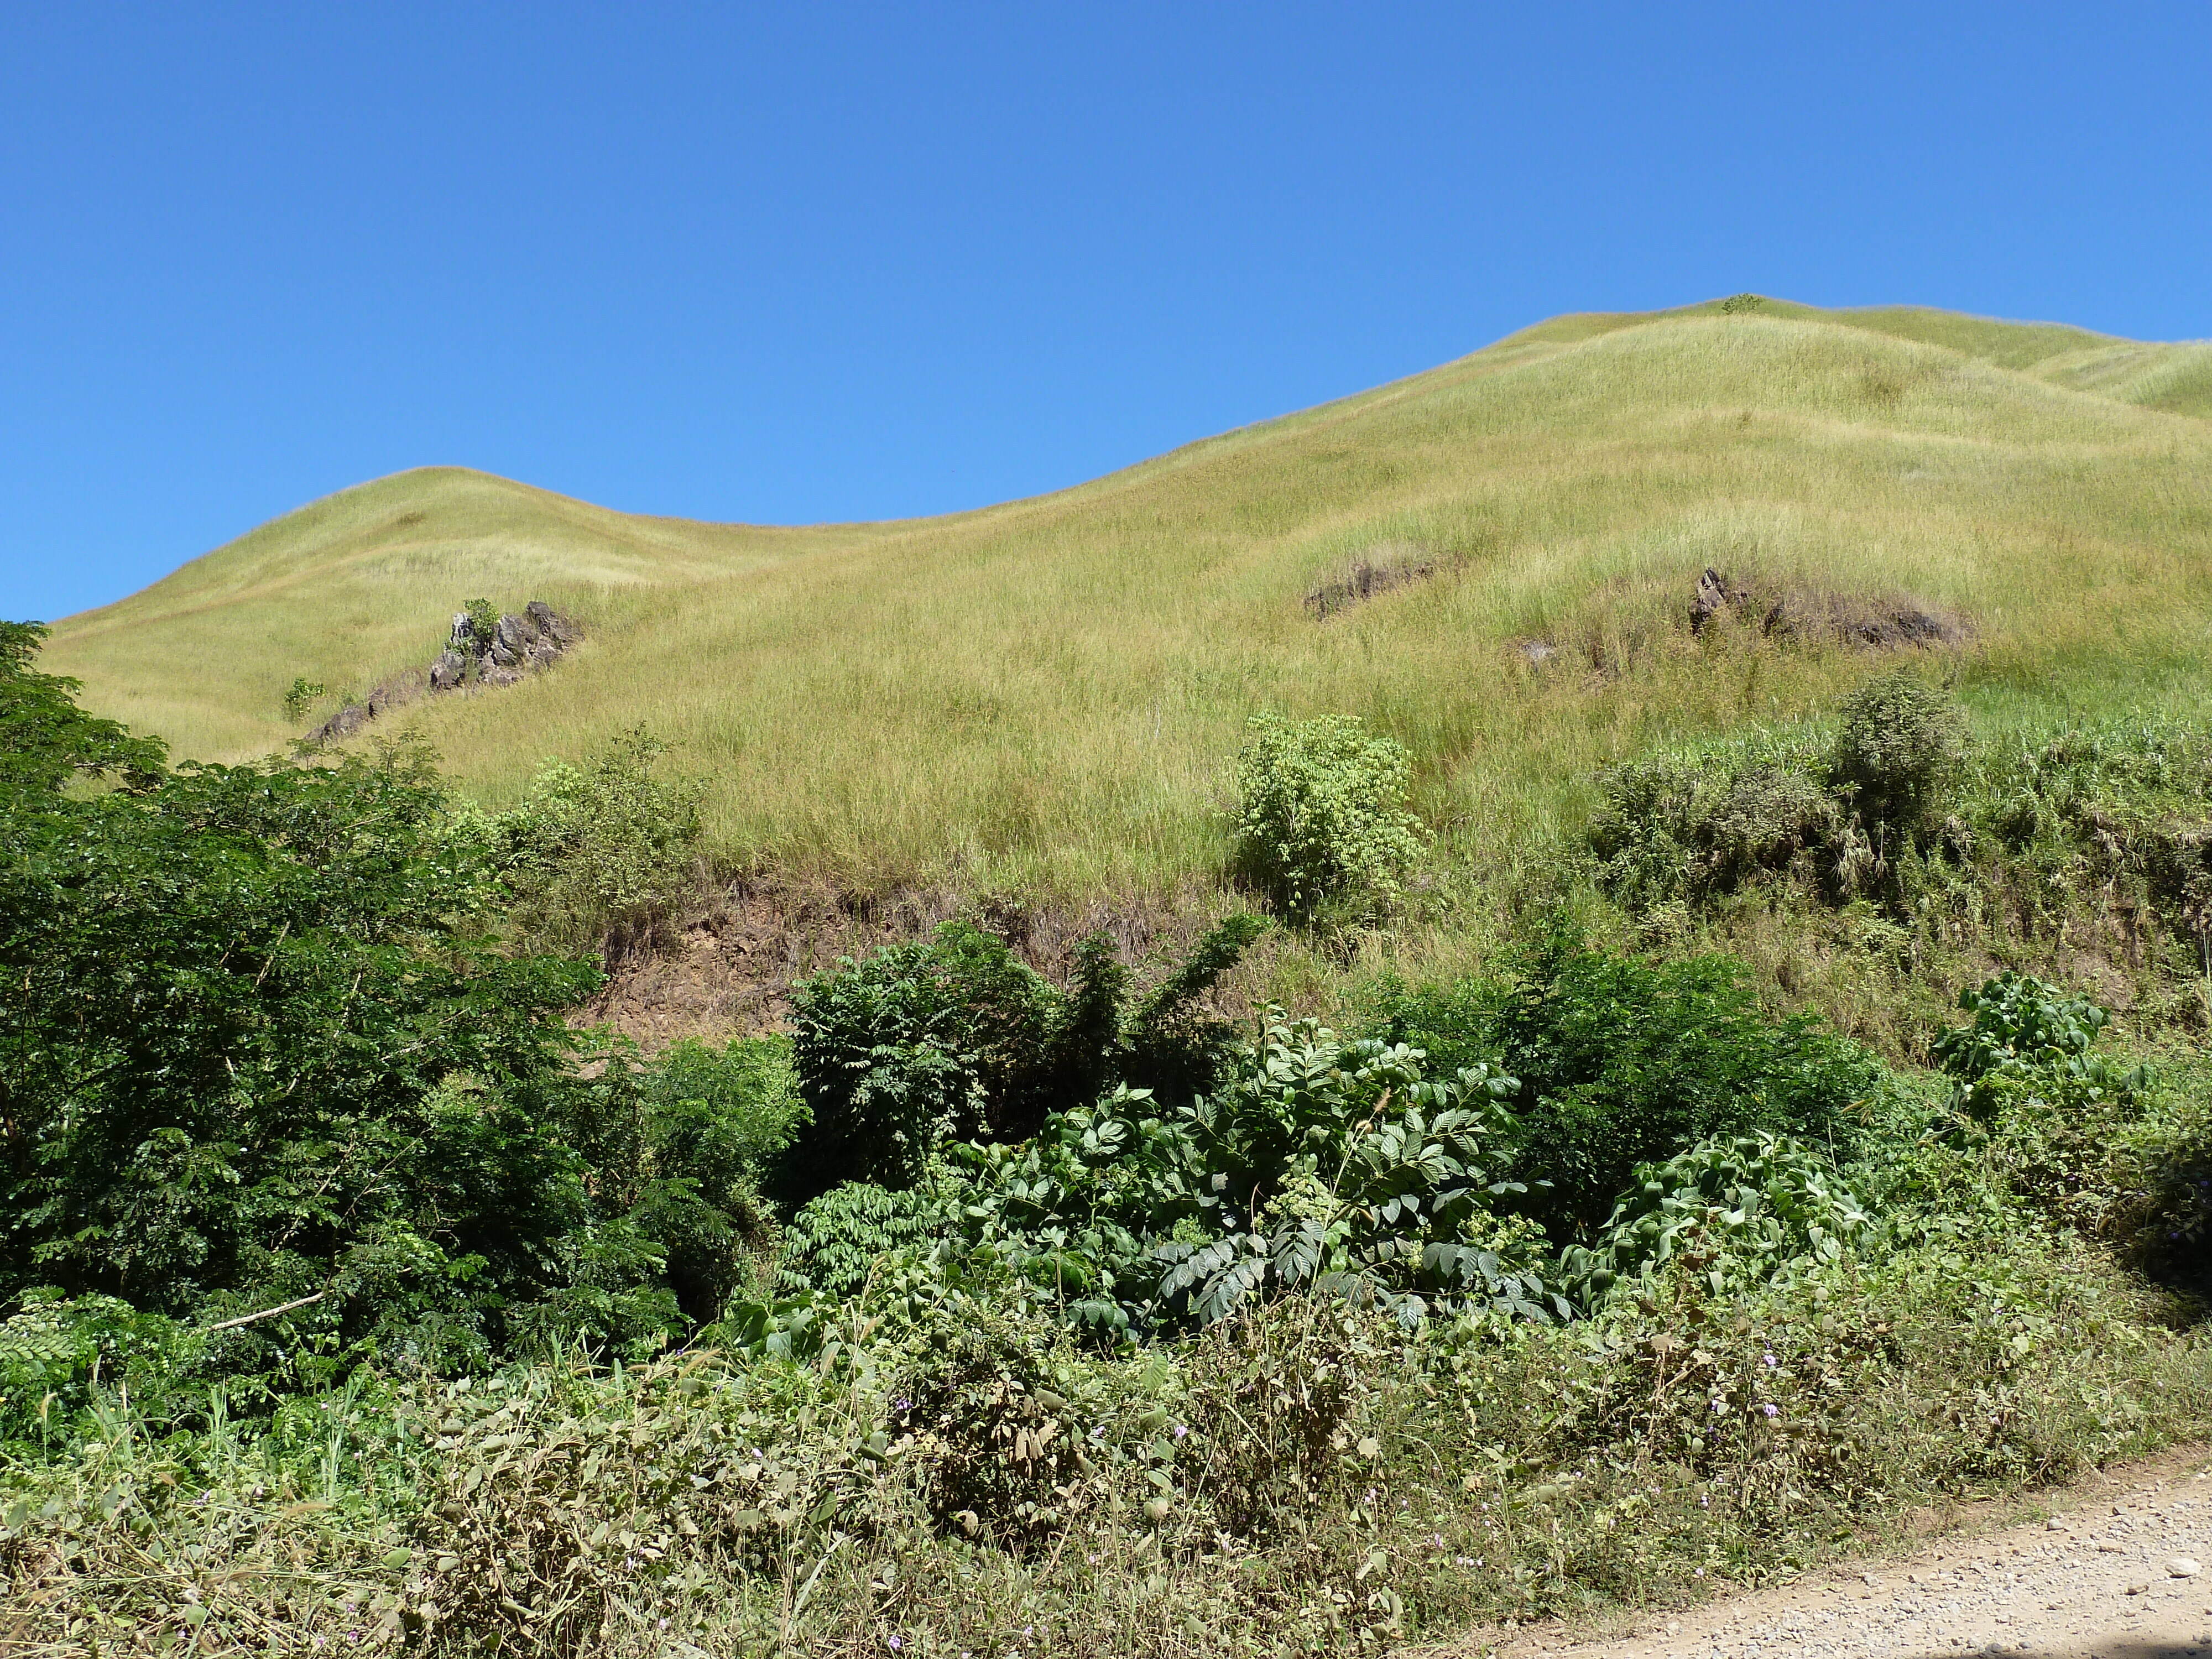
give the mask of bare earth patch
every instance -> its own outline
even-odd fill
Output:
[[[1451,1644],[1422,1650],[1421,1659],[1743,1659],[1802,1655],[1807,1659],[1936,1659],[1941,1656],[2028,1656],[2034,1659],[2177,1659],[2212,1650],[2212,1474],[2203,1449],[2090,1478],[2079,1486],[2039,1498],[2048,1516],[1970,1536],[1953,1532],[1905,1554],[1839,1567],[1784,1586],[1723,1595],[1694,1608],[1626,1618],[1605,1626],[1571,1627],[1558,1621],[1474,1632]]]

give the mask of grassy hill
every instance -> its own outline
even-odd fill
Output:
[[[1972,633],[1959,683],[1985,726],[2046,720],[2066,710],[2197,705],[2212,579],[2212,350],[1905,308],[1833,313],[1765,300],[1638,315],[1559,317],[1411,380],[1198,443],[1075,489],[970,513],[906,523],[775,529],[627,516],[458,468],[416,471],[344,491],[266,525],[130,599],[58,625],[47,665],[82,678],[89,706],[168,738],[179,753],[222,760],[270,751],[301,729],[280,702],[295,675],[356,690],[434,653],[450,612],[478,594],[508,610],[541,597],[585,622],[587,645],[526,685],[407,711],[468,787],[493,805],[513,799],[545,756],[579,757],[642,721],[708,782],[709,833],[720,856],[864,887],[919,878],[1075,896],[1186,889],[1220,870],[1232,759],[1254,709],[1357,712],[1407,742],[1418,760],[1417,807],[1442,836],[1440,868],[1494,866],[1579,821],[1593,768],[1658,740],[1814,712],[1870,671],[1866,653],[1817,636],[1784,646],[1741,629],[1693,640],[1686,608],[1704,568],[1832,610],[1917,609],[1960,619]],[[1362,558],[1434,573],[1319,621],[1302,600]]]

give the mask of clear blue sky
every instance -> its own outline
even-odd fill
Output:
[[[0,616],[49,617],[112,599],[276,514],[344,485],[422,463],[465,463],[624,509],[775,523],[932,514],[1068,485],[1194,438],[1421,370],[1554,312],[1658,307],[1747,289],[1826,304],[1911,301],[2161,338],[2212,336],[2212,6],[1231,5],[1170,6],[9,6],[0,61]]]

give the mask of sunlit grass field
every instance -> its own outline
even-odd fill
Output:
[[[1437,870],[1498,869],[1571,831],[1587,811],[1594,769],[1656,741],[1817,714],[1887,657],[1818,641],[1779,647],[1740,628],[1692,639],[1686,614],[1699,573],[1878,604],[1901,596],[1968,623],[1968,645],[1913,657],[1955,678],[1988,732],[2123,708],[2191,709],[2203,698],[2212,581],[2212,350],[1906,309],[1833,313],[1768,300],[1747,307],[1557,319],[1414,379],[1197,444],[1071,491],[909,523],[774,529],[625,516],[465,470],[422,470],[361,486],[275,520],[127,600],[58,625],[46,665],[82,678],[90,706],[166,737],[179,755],[228,760],[272,751],[335,704],[289,719],[281,699],[295,675],[355,691],[435,653],[451,612],[479,594],[509,610],[541,597],[584,622],[587,644],[527,684],[406,711],[465,787],[492,805],[513,800],[545,757],[580,757],[640,722],[674,745],[672,763],[705,780],[710,839],[721,860],[866,889],[921,880],[1065,897],[1187,891],[1222,871],[1235,756],[1254,710],[1355,712],[1405,741],[1417,759],[1417,808],[1438,835]],[[1318,622],[1302,598],[1373,551],[1435,562],[1438,573]]]

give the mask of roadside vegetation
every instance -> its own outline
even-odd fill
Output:
[[[0,1639],[13,1651],[1243,1655],[1382,1650],[1468,1622],[1685,1598],[1875,1543],[1931,1501],[2047,1482],[2206,1430],[2212,1370],[2203,1322],[2212,1144],[2194,1026],[2212,773],[2186,720],[1992,732],[1935,677],[1865,673],[1812,716],[1599,771],[1588,829],[1529,864],[1478,967],[1425,973],[1360,944],[1421,923],[1421,878],[1443,856],[1415,744],[1376,720],[1262,719],[1246,733],[1218,869],[1245,902],[1168,956],[1130,964],[1100,937],[1048,980],[975,918],[855,957],[799,987],[789,1033],[645,1052],[563,1018],[600,980],[597,947],[651,929],[698,881],[711,811],[641,732],[487,811],[454,794],[419,747],[228,766],[176,765],[40,666],[40,629],[0,629]],[[1895,1012],[1859,1031],[1771,1007],[1774,939],[1808,952],[1844,931],[1877,941]],[[2118,1025],[2095,999],[2027,969],[2104,928],[2136,941],[2159,1016]],[[1280,940],[1332,973],[1326,1013],[1224,994]]]

